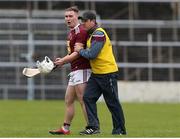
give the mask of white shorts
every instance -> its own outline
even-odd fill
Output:
[[[91,74],[91,69],[85,69],[81,70],[78,70],[70,72],[69,76],[68,74],[69,78],[69,81],[68,85],[72,86],[76,86],[75,85],[87,82]]]

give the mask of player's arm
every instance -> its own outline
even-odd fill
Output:
[[[56,59],[54,63],[56,65],[62,66],[63,65],[67,63],[69,63],[73,61],[79,57],[81,55],[77,54],[79,53],[75,51],[73,52],[70,54],[69,54],[62,58],[56,58]],[[80,43],[76,43],[75,46],[77,46],[83,48],[84,44]]]
[[[101,31],[96,31],[95,34],[93,34],[90,48],[85,49],[78,47],[77,46],[75,50],[78,52],[79,52],[80,55],[88,59],[95,59],[97,57],[104,45],[105,40],[105,36],[103,32]]]

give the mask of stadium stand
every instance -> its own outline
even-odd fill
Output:
[[[66,26],[64,23],[64,9],[72,5],[76,5],[83,11],[88,9],[91,10],[95,10],[100,17],[99,22],[107,31],[110,35],[111,39],[113,43],[114,51],[121,72],[119,80],[132,81],[180,81],[180,75],[178,71],[180,67],[179,61],[180,57],[179,53],[180,45],[179,39],[180,25],[178,20],[180,17],[180,3],[176,1],[169,1],[163,0],[160,2],[149,0],[137,0],[133,2],[129,0],[109,1],[83,1],[73,0],[75,1],[45,0],[34,1],[32,0],[20,0],[18,1],[0,1],[0,78],[0,98],[5,99],[62,99],[64,96],[65,89],[67,82],[67,75],[69,71],[69,65],[55,71],[46,76],[42,75],[37,76],[34,78],[26,78],[21,74],[23,67],[35,67],[35,60],[42,60],[46,55],[53,59],[55,56],[64,56],[66,53],[65,43],[67,31]],[[102,6],[105,10],[102,11]]]

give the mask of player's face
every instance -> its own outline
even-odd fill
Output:
[[[70,28],[74,28],[78,23],[78,14],[76,12],[72,11],[66,11],[65,14],[65,21],[68,27]]]

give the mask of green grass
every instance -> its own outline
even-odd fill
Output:
[[[23,101],[17,100],[5,101],[1,100],[0,103],[0,137],[60,137],[48,134],[48,130],[57,128],[62,124],[64,115],[64,101]],[[123,103],[124,110],[126,119],[126,124],[128,135],[122,137],[180,137],[180,104],[163,104],[127,103]],[[68,136],[61,136],[64,137],[100,137],[98,138],[105,137],[121,137],[119,136],[111,136],[112,125],[111,116],[104,103],[98,103],[98,112],[101,125],[101,135],[85,136],[80,136],[78,133],[85,127],[85,122],[83,117],[82,112],[78,103],[76,103],[76,114],[73,121],[71,126],[72,134]]]

